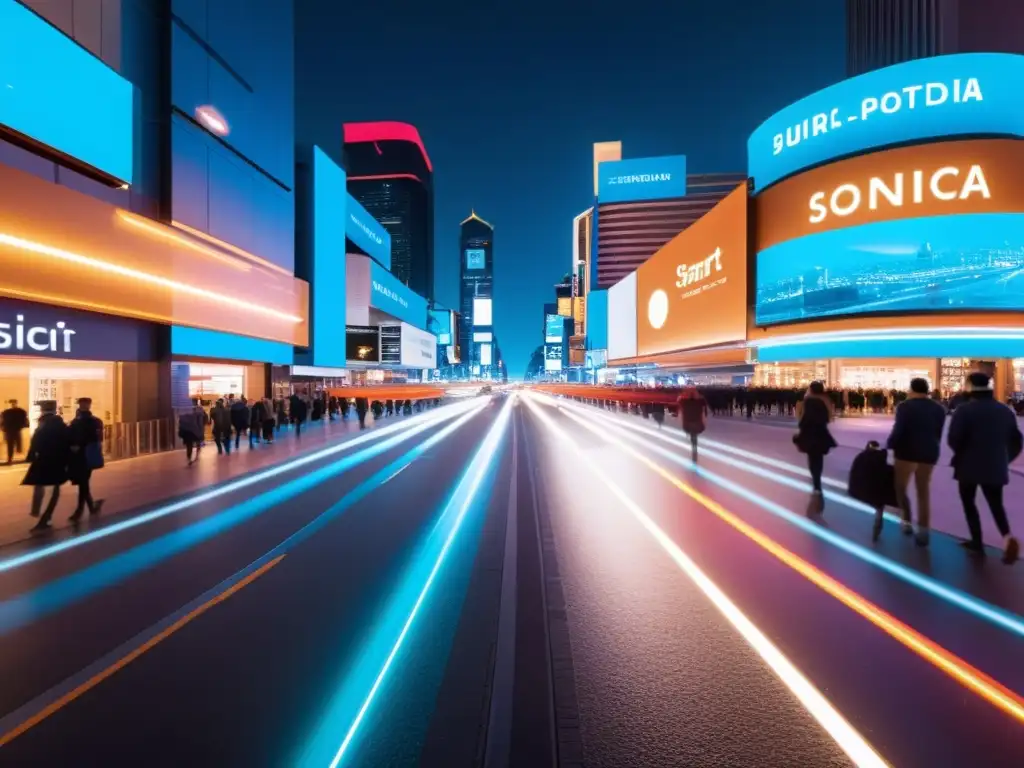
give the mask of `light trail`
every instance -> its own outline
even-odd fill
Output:
[[[262,470],[247,474],[243,477],[173,503],[164,505],[150,511],[26,553],[0,560],[0,574],[4,573],[58,554],[134,528],[292,471],[298,468],[401,431],[414,429],[418,431],[464,412],[472,407],[472,403],[460,403],[443,407],[433,412],[416,416],[366,433],[338,444]]]
[[[790,551],[713,500],[682,481],[673,474],[629,444],[563,408],[565,415],[589,431],[614,445],[643,464],[783,563],[869,621],[906,647],[994,706],[1024,724],[1024,698],[904,623]]]
[[[885,761],[814,685],[764,634],[697,565],[671,537],[611,479],[590,462],[575,462],[574,467],[583,467],[608,489],[631,514],[739,633],[747,643],[766,663],[809,713],[823,728],[855,765],[863,767],[880,768],[887,765]],[[530,409],[551,432],[575,451],[580,449],[573,439],[532,401],[532,396],[527,396],[527,403]]]
[[[1020,637],[1024,637],[1024,619],[1013,613],[953,587],[901,564],[808,519],[805,515],[794,512],[738,483],[709,470],[676,453],[640,440],[638,435],[630,435],[630,431],[656,436],[665,441],[689,450],[689,444],[664,435],[659,435],[658,431],[626,424],[595,409],[584,408],[574,404],[566,408],[565,403],[542,396],[550,403],[559,405],[571,417],[570,409],[596,416],[629,439],[712,482],[730,492],[789,522],[816,537],[901,580]],[[723,456],[719,460],[743,471],[762,476],[784,485],[806,489],[801,485],[792,485],[784,479],[764,474],[751,467],[729,461]],[[871,509],[842,495],[835,500],[857,509]]]
[[[328,766],[337,768],[349,753],[361,726],[393,667],[395,660],[405,643],[438,576],[489,471],[509,423],[514,395],[503,407],[471,460],[423,545],[412,559],[405,578],[392,599],[388,610],[369,640],[358,667],[346,673],[344,681],[330,703],[313,738],[309,741],[298,764],[302,766]],[[432,546],[435,532],[442,530],[442,521],[451,521],[440,547]],[[338,743],[339,729],[345,733]]]

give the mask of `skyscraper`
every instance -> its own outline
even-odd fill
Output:
[[[470,366],[477,365],[483,366],[494,364],[482,362],[492,350],[489,346],[482,356],[481,344],[493,344],[493,226],[472,212],[470,216],[460,223],[460,291],[461,335],[463,347],[463,362]],[[490,340],[483,334],[491,334]]]
[[[1024,4],[1016,0],[847,0],[847,74],[852,76],[909,60],[952,53],[986,51],[1019,53],[1024,52],[1024,41],[1019,32],[1024,24]]]
[[[364,123],[345,123],[344,128],[345,163],[348,173],[348,190],[391,235],[391,272],[419,295],[432,299],[434,291],[433,203],[432,165],[417,129],[411,125],[399,122],[368,122]]]

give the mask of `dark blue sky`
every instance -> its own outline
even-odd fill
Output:
[[[571,267],[573,217],[592,203],[592,143],[621,139],[625,157],[686,153],[690,173],[745,171],[745,137],[776,109],[844,77],[844,3],[834,0],[624,0],[618,2],[557,0],[486,4],[461,0],[345,2],[301,0],[296,43],[300,112],[315,112],[315,136],[340,141],[342,121],[389,119],[411,122],[419,128],[435,168],[436,298],[447,306],[458,308],[458,227],[472,209],[495,226],[495,325],[511,376],[522,377],[531,352],[542,340],[542,303],[553,300],[553,286]]]

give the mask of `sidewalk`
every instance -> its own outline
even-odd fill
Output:
[[[767,456],[801,466],[805,464],[804,458],[791,443],[791,435],[795,430],[795,422],[788,425],[780,423],[768,425],[764,421],[751,423],[742,418],[714,417],[709,419],[708,437]],[[867,416],[858,418],[838,419],[829,427],[840,446],[825,458],[825,475],[846,482],[854,458],[871,439],[884,444],[892,425],[892,416]],[[950,462],[951,453],[943,441],[941,457],[933,475],[931,498],[931,524],[933,528],[959,538],[967,537],[967,528]],[[1024,498],[1024,461],[1018,459],[1011,467],[1010,483],[1004,496],[1011,527],[1020,538],[1024,532],[1024,507],[1020,500]],[[978,501],[985,543],[1002,550],[1003,542],[979,491]],[[912,487],[910,491],[912,509],[916,503]]]
[[[105,499],[101,519],[193,492],[337,443],[345,436],[359,432],[358,421],[353,413],[347,420],[311,422],[304,425],[301,438],[296,438],[292,428],[283,429],[277,434],[273,445],[257,444],[252,450],[244,437],[237,452],[233,450],[230,456],[219,456],[212,440],[203,447],[198,461],[191,467],[187,466],[184,449],[116,461],[93,474],[92,491],[94,499]],[[31,538],[29,530],[36,521],[29,515],[32,488],[20,485],[28,466],[23,463],[0,467],[0,547]],[[53,531],[73,527],[66,522],[77,502],[77,487],[65,483],[52,523]],[[90,523],[86,518],[79,527],[87,531]],[[383,421],[389,423],[404,417],[395,416]],[[367,424],[373,425],[372,415],[368,415]]]

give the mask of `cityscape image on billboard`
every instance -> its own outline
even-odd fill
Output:
[[[757,254],[756,324],[769,325],[802,319],[853,314],[919,311],[1024,310],[1024,214],[977,214],[929,217],[876,223],[797,238],[769,248]]]

